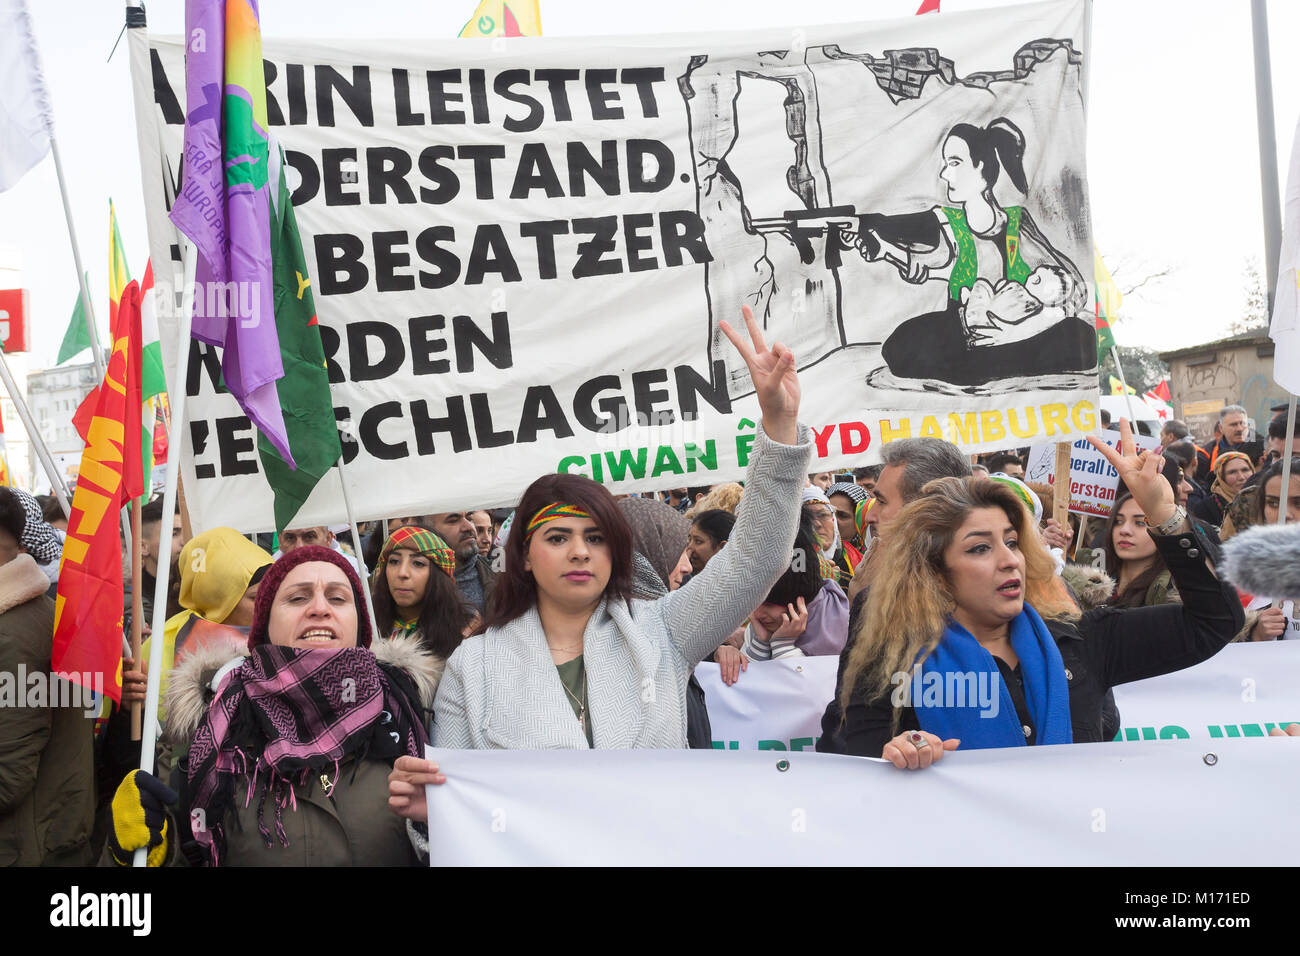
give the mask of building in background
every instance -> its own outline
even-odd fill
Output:
[[[98,382],[93,363],[88,361],[80,364],[69,364],[51,369],[31,372],[27,376],[27,403],[36,426],[58,468],[69,485],[74,481],[79,468],[83,444],[73,425],[72,418],[77,408]],[[34,448],[29,451],[28,472],[32,477],[34,490],[49,494],[49,482],[37,459]]]
[[[1226,405],[1239,404],[1245,408],[1257,431],[1263,432],[1271,416],[1270,407],[1288,399],[1288,393],[1272,379],[1274,345],[1266,327],[1201,345],[1159,353],[1159,358],[1170,365],[1170,381],[1175,417],[1185,421],[1194,436],[1202,443],[1210,438],[1220,410]]]

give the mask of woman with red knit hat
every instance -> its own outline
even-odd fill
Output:
[[[168,786],[140,770],[127,777],[114,798],[109,853],[124,866],[135,848],[148,845],[150,866],[184,858],[193,864],[287,866],[408,865],[417,862],[401,821],[384,812],[388,772],[397,756],[423,754],[426,717],[440,675],[433,656],[413,634],[373,643],[359,578],[346,558],[328,548],[309,546],[296,549],[272,564],[261,581],[245,656],[218,648],[191,657],[172,674],[164,745],[183,751]],[[179,812],[167,817],[163,804],[179,802]]]

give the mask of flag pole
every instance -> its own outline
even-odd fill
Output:
[[[163,505],[164,527],[168,527],[177,505],[177,489],[186,438],[186,415],[188,366],[195,294],[197,248],[192,242],[185,242],[184,275],[179,327],[177,331],[175,367],[177,371],[173,381],[180,385],[171,401],[173,429],[169,437],[169,463],[164,484]],[[152,651],[150,655],[141,739],[140,769],[151,774],[154,769],[154,753],[158,732],[158,712],[169,579],[172,561],[159,561],[155,584],[152,629]],[[147,867],[147,847],[135,850],[134,867]],[[158,297],[159,303],[171,304],[171,297]]]
[[[339,476],[345,507],[348,522],[350,526],[357,551],[358,563],[365,567],[361,557],[361,540],[352,507],[346,484],[344,460],[345,456],[341,454],[337,463]],[[363,594],[367,613],[371,623],[373,639],[377,640],[387,635],[380,635],[378,631],[377,619],[374,610],[370,582],[367,578],[363,583]]]
[[[106,370],[92,305],[70,207],[68,192],[56,138],[51,128],[49,135],[51,149],[58,181],[76,268],[83,308],[83,317],[87,326],[96,376],[101,382],[105,379]]]
[[[1285,524],[1287,508],[1286,503],[1289,497],[1292,458],[1295,452],[1295,436],[1297,409],[1297,395],[1293,393],[1289,396],[1286,422],[1280,490],[1280,504],[1278,512],[1277,525]]]
[[[1129,415],[1129,420],[1135,431],[1136,429],[1136,419],[1132,405],[1131,395],[1124,374],[1118,351],[1118,343],[1112,344],[1111,353],[1115,363]]]
[[[1282,226],[1281,221],[1281,202],[1276,160],[1276,144],[1266,0],[1253,0],[1251,9],[1261,190],[1265,239],[1265,257],[1268,295],[1268,311],[1272,316],[1278,278]],[[1277,523],[1284,524],[1286,520],[1286,502],[1291,474],[1291,463],[1294,452],[1294,434],[1297,410],[1297,396],[1291,393],[1288,403],[1281,478],[1281,497],[1283,504],[1279,509]]]
[[[1265,247],[1268,311],[1271,316],[1276,289],[1282,226],[1280,209],[1281,205],[1277,167],[1276,145],[1266,2],[1262,0],[1252,0],[1252,28],[1257,116],[1257,126]]]
[[[8,393],[16,408],[49,480],[66,518],[72,517],[68,489],[57,469],[40,433],[22,396],[18,391],[15,381],[11,373],[4,350],[0,347],[0,376]]]
[[[138,665],[141,653],[143,621],[142,580],[142,520],[141,509],[144,497],[131,501],[131,544],[132,552],[131,571],[132,593],[132,619],[130,645],[130,659]],[[131,741],[141,740],[142,702],[136,701],[131,704]]]

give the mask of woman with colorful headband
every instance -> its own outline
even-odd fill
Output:
[[[827,498],[835,513],[842,550],[842,561],[837,559],[837,564],[843,567],[851,578],[862,558],[864,544],[861,530],[857,522],[857,509],[870,499],[870,495],[860,486],[852,482],[839,482],[831,485],[827,492]]]
[[[723,321],[721,328],[746,360],[761,412],[746,481],[744,503],[727,544],[690,583],[654,601],[632,601],[633,535],[606,488],[580,476],[549,474],[532,483],[518,504],[516,526],[506,545],[505,568],[488,611],[486,632],[465,640],[448,661],[434,708],[432,744],[445,748],[502,749],[581,748],[686,748],[686,682],[697,664],[716,649],[762,600],[788,564],[797,524],[799,497],[812,451],[807,428],[798,423],[800,386],[791,351],[777,342],[769,349],[748,307],[743,310],[753,346]],[[402,758],[390,778],[390,806],[411,820],[425,820],[424,785],[446,781],[430,761]]]
[[[801,491],[801,510],[803,518],[810,522],[817,545],[817,559],[823,578],[846,586],[852,574],[844,554],[843,545],[839,534],[835,510],[820,487],[815,484],[808,484]]]
[[[382,547],[371,579],[376,620],[381,636],[413,635],[441,660],[446,660],[473,627],[477,616],[471,607],[466,605],[454,581],[455,553],[437,533],[418,526],[403,526],[393,532]]]

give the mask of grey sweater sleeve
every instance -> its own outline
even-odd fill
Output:
[[[747,471],[745,488],[735,525],[727,543],[686,586],[658,600],[670,638],[691,668],[712,653],[765,598],[774,583],[789,566],[797,527],[801,488],[805,483],[812,452],[809,429],[799,424],[797,445],[785,445],[768,438],[760,422]]]
[[[451,654],[445,666],[434,701],[430,743],[436,747],[460,749],[472,749],[472,743],[462,671],[469,653],[464,643]]]

